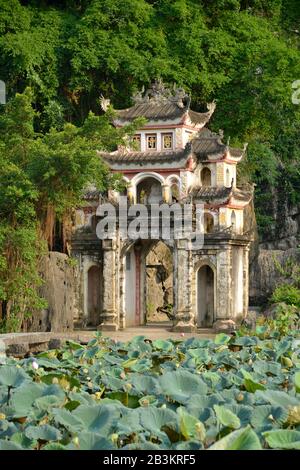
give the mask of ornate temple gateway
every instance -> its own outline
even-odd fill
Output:
[[[126,181],[126,195],[129,204],[178,203],[203,204],[204,210],[203,224],[204,244],[197,249],[192,249],[189,240],[172,237],[168,240],[162,239],[160,231],[156,239],[123,239],[118,228],[111,239],[99,240],[95,233],[99,211],[99,194],[94,191],[86,192],[84,207],[77,210],[75,230],[72,243],[73,255],[78,258],[80,269],[80,295],[77,321],[104,330],[112,330],[140,325],[153,321],[171,320],[175,331],[193,331],[197,328],[210,327],[223,328],[248,314],[248,258],[250,237],[245,228],[245,209],[251,201],[253,194],[252,188],[237,188],[236,165],[242,160],[246,149],[232,148],[222,142],[222,133],[213,133],[206,127],[215,109],[215,103],[208,104],[208,112],[200,113],[190,110],[190,99],[182,89],[168,89],[159,81],[145,93],[139,93],[133,99],[135,104],[127,109],[116,111],[115,126],[123,126],[132,122],[135,118],[144,117],[146,123],[135,134],[128,146],[111,153],[100,153],[113,172],[121,173]],[[117,206],[120,195],[117,191],[111,191],[108,198]]]

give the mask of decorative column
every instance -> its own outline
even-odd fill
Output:
[[[235,323],[233,319],[233,310],[232,306],[233,298],[232,267],[231,249],[228,245],[218,252],[217,269],[217,280],[216,293],[217,299],[216,320],[213,326],[216,332],[224,331],[225,332],[229,332],[235,329]]]
[[[117,282],[116,275],[117,277],[116,266],[116,241],[114,240],[108,239],[103,241],[103,307],[100,326],[98,326],[98,330],[105,331],[114,331],[118,330],[118,323],[116,303],[116,288]]]
[[[126,265],[125,267],[126,259],[126,255],[124,256],[119,258],[120,267],[119,272],[119,328],[124,330],[125,326],[125,281],[126,283],[125,277]]]
[[[249,245],[244,247],[243,254],[243,315],[245,318],[248,313],[249,293],[249,253],[250,247]]]
[[[175,317],[172,330],[182,332],[191,332],[196,331],[195,316],[192,312],[192,305],[191,298],[192,290],[191,281],[192,277],[191,273],[192,265],[192,261],[191,252],[188,241],[182,239],[177,241],[177,245],[173,254],[174,260],[174,311]]]

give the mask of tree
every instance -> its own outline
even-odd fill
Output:
[[[113,115],[113,110],[101,117],[90,114],[81,127],[66,123],[61,131],[53,128],[45,134],[37,133],[34,129],[34,122],[36,114],[31,105],[32,92],[29,88],[22,94],[17,94],[0,113],[0,163],[1,167],[0,180],[0,301],[3,320],[6,328],[19,328],[34,309],[44,304],[37,293],[41,281],[38,270],[40,256],[46,252],[47,246],[52,249],[55,219],[65,220],[74,208],[80,205],[84,191],[90,185],[103,192],[111,185],[120,184],[118,176],[111,176],[107,167],[98,155],[97,150],[111,150],[119,143],[124,142],[124,136],[134,130],[134,124],[122,129],[115,129],[110,122]]]

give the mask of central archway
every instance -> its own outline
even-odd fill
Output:
[[[149,323],[170,322],[168,314],[172,315],[173,311],[173,255],[171,250],[166,244],[161,241],[140,240],[129,248],[124,256],[124,284],[125,290],[124,295],[125,327],[132,326],[137,326]]]
[[[140,182],[137,186],[137,203],[146,204],[146,205],[156,203],[161,203],[163,198],[162,193],[162,189],[161,182],[155,178],[151,177],[147,177]]]
[[[207,328],[212,327],[214,320],[214,314],[215,292],[214,294],[215,284],[214,272],[209,265],[206,264],[199,268],[197,275],[197,321],[198,327],[205,327]]]
[[[146,272],[145,287],[146,317],[146,323],[168,322],[170,321],[170,317],[173,313],[173,255],[171,250],[166,244],[161,241],[159,241],[153,245],[152,245],[146,256],[145,261]]]

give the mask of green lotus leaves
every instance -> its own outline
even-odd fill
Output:
[[[299,334],[280,339],[262,333],[257,337],[234,337],[223,334],[217,335],[214,341],[197,337],[181,340],[148,340],[144,337],[137,337],[126,343],[116,342],[107,337],[97,335],[85,346],[70,341],[65,347],[36,355],[39,368],[34,371],[31,359],[15,359],[8,356],[0,366],[0,449],[28,450],[143,449],[195,450],[200,449],[298,449],[300,428]]]
[[[159,435],[162,428],[166,429],[167,428],[171,429],[175,431],[179,429],[178,420],[178,416],[175,412],[168,409],[157,408],[153,407],[143,408],[139,410],[140,423],[143,428],[147,429],[155,434],[158,433]]]
[[[53,412],[54,419],[56,423],[61,425],[63,426],[70,431],[76,433],[82,431],[85,427],[81,419],[76,417],[75,415],[66,409],[54,409]]]
[[[296,391],[298,393],[300,393],[300,373],[299,371],[295,373],[294,380]]]
[[[73,411],[72,415],[80,420],[83,424],[83,428],[87,431],[98,433],[104,436],[109,433],[112,432],[115,427],[120,415],[117,409],[110,405],[105,404],[101,405],[97,405],[91,406],[82,405],[78,407],[75,411]]]
[[[34,439],[27,438],[24,432],[18,432],[14,434],[11,437],[10,441],[16,444],[21,446],[24,449],[32,449],[37,445],[37,441]]]
[[[36,384],[38,383],[27,383],[16,389],[11,398],[11,405],[14,411],[14,417],[22,417],[27,416],[32,408],[34,403],[36,399],[41,397],[46,387],[41,384]]]
[[[218,345],[221,345],[229,343],[230,339],[231,341],[231,336],[227,335],[224,333],[219,333],[215,338],[214,343]]]
[[[55,442],[52,442],[43,446],[41,450],[48,450],[46,451],[52,450],[57,451],[64,450],[68,450],[65,446],[59,443]]]
[[[174,372],[167,372],[161,376],[159,380],[162,391],[168,396],[176,401],[180,403],[186,403],[191,396],[195,394],[199,394],[203,395],[207,393],[208,388],[206,384],[200,378],[188,371],[181,370]]]
[[[30,439],[46,441],[56,441],[61,439],[62,435],[60,431],[53,426],[49,425],[43,425],[39,426],[28,426],[25,430],[25,436]]]
[[[15,450],[24,450],[24,448],[20,445],[11,441],[4,440],[0,439],[0,449],[1,451],[10,450],[8,451]]]
[[[272,424],[273,425],[283,425],[286,421],[288,417],[288,413],[287,409],[279,406],[263,405],[259,405],[254,408],[251,419],[251,423],[254,428],[258,428]]]
[[[261,450],[262,448],[258,437],[254,431],[248,425],[247,427],[232,432],[211,446],[210,446],[209,450]]]
[[[265,401],[265,403],[269,403],[276,406],[280,406],[284,407],[295,406],[299,405],[299,399],[288,394],[282,391],[268,390],[263,392],[259,391],[257,392],[257,396],[261,399]]]
[[[216,414],[216,416],[219,422],[224,426],[228,427],[232,429],[237,429],[241,426],[240,420],[234,413],[224,406],[214,405],[214,410]]]
[[[156,349],[163,352],[164,353],[168,353],[174,349],[174,346],[170,341],[158,339],[158,340],[153,341],[152,346]]]
[[[253,366],[253,370],[259,374],[264,375],[271,375],[276,376],[280,374],[281,372],[281,365],[277,362],[271,361],[267,362],[265,361],[259,360],[254,362]]]
[[[180,407],[176,410],[179,416],[179,425],[180,431],[183,436],[186,440],[191,440],[204,441],[206,433],[205,431],[205,427],[202,422],[190,414],[186,412],[184,408]]]
[[[275,430],[273,431],[269,431],[264,433],[263,435],[270,448],[275,449],[288,449],[290,450],[295,449],[300,450],[300,432],[293,430]]]
[[[25,381],[29,380],[29,377],[24,370],[20,368],[16,368],[15,366],[3,365],[0,368],[0,385],[4,385],[8,387],[14,387],[14,388],[18,387],[24,383]]]
[[[110,441],[105,437],[103,437],[103,434],[99,434],[94,432],[81,432],[78,438],[79,440],[79,444],[78,448],[81,450],[110,450],[115,448],[115,446],[113,446],[112,441]]]

